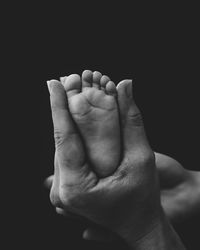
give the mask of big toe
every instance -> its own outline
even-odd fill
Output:
[[[77,74],[72,74],[70,75],[64,79],[63,85],[67,94],[68,98],[77,94],[80,93],[81,89],[81,79],[79,75]]]

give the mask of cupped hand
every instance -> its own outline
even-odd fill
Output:
[[[119,108],[121,115],[123,112],[122,123],[123,157],[116,171],[111,175],[105,178],[99,178],[87,160],[87,152],[85,152],[84,143],[81,139],[77,130],[69,113],[67,100],[64,88],[60,82],[53,80],[49,82],[50,96],[55,138],[55,168],[53,182],[50,194],[51,201],[54,206],[79,215],[84,217],[112,231],[128,242],[129,240],[133,241],[138,239],[149,233],[156,225],[160,218],[161,214],[160,195],[155,160],[155,156],[146,138],[140,112],[134,102],[132,94],[132,83],[129,81],[123,81],[118,86],[118,96],[124,100]]]

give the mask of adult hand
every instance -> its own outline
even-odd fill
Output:
[[[149,145],[146,138],[142,122],[140,113],[133,100],[132,93],[132,86],[131,82],[127,81],[122,82],[118,88],[118,94],[123,97],[124,102],[120,109],[123,109],[124,116],[122,120],[123,154],[123,158],[118,168],[111,176],[101,179],[92,171],[92,167],[87,161],[83,143],[76,130],[68,110],[66,96],[63,86],[57,81],[51,81],[49,84],[51,104],[54,127],[55,143],[56,148],[55,157],[55,175],[50,196],[52,203],[57,207],[67,210],[85,217],[94,222],[107,228],[116,233],[127,242],[130,247],[141,245],[141,239],[145,239],[142,244],[147,241],[152,241],[152,236],[156,232],[163,232],[163,228],[166,224],[160,203],[158,180],[156,171],[154,154]],[[167,231],[172,230],[167,225]],[[155,237],[153,237],[153,241],[155,244]]]
[[[173,224],[180,223],[194,215],[199,212],[200,208],[200,172],[187,170],[183,168],[181,164],[172,158],[163,154],[155,153],[156,163],[159,179],[161,191],[161,203],[165,213],[172,223]],[[83,234],[83,238],[90,240],[105,241],[116,240],[112,233],[97,227],[92,227],[86,229]],[[50,189],[52,185],[53,181],[53,175],[48,177],[45,181],[46,187]],[[57,212],[65,216],[71,216],[66,211],[61,209],[57,209]]]
[[[158,172],[159,179],[161,191],[161,203],[165,213],[169,219],[173,224],[182,223],[186,220],[195,215],[199,213],[200,209],[200,172],[187,170],[183,168],[181,164],[172,158],[168,156],[159,153],[155,153],[156,161],[156,165]],[[88,240],[105,241],[111,241],[116,240],[116,237],[110,232],[94,226],[84,230],[83,237]],[[52,176],[47,179],[48,186],[50,186],[52,182]],[[66,211],[62,210],[57,211],[62,215],[66,216]]]

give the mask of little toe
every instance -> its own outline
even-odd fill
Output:
[[[84,70],[82,74],[82,89],[87,88],[92,86],[93,76],[93,75],[92,71],[88,70]]]
[[[110,78],[108,76],[104,75],[103,75],[100,81],[100,85],[102,90],[105,90],[106,85],[110,80]]]
[[[106,94],[111,95],[116,97],[117,96],[117,92],[116,87],[113,81],[109,81],[106,85],[105,90],[106,90]]]
[[[80,93],[81,89],[81,80],[79,75],[77,74],[72,74],[68,76],[63,83],[63,85],[67,94],[68,98],[77,94]]]
[[[93,87],[98,88],[96,89],[100,89],[100,80],[102,76],[102,74],[100,72],[96,71],[94,71],[93,74]]]

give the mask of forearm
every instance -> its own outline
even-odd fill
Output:
[[[131,237],[129,242],[128,243],[130,250],[185,250],[185,248],[182,243],[179,237],[170,224],[167,219],[165,215],[162,215],[160,221],[157,225],[151,232],[135,242],[131,242]]]
[[[194,206],[196,211],[193,212],[198,213],[199,213],[200,209],[200,171],[190,171],[193,177],[194,190],[193,195],[194,193],[194,200],[195,206]]]

